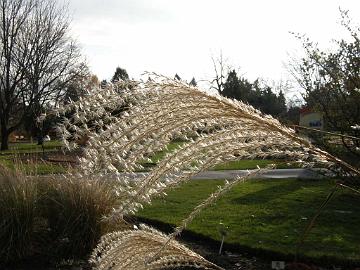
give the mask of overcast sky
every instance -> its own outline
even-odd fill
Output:
[[[299,43],[288,31],[304,33],[324,47],[329,47],[332,38],[341,37],[344,33],[339,23],[339,7],[350,10],[350,15],[356,23],[360,23],[360,0],[251,0],[246,1],[236,0],[88,0],[69,0],[72,19],[72,34],[80,44],[93,73],[101,79],[111,78],[117,66],[125,68],[131,77],[136,78],[144,71],[152,71],[173,77],[176,72],[184,79],[189,81],[193,76],[198,80],[211,78],[213,72],[211,56],[217,56],[221,50],[230,65],[240,69],[240,73],[251,80],[260,77],[270,80],[286,79],[288,75],[283,65],[289,58],[288,54],[301,52]]]

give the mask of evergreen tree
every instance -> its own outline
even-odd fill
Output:
[[[181,81],[181,77],[176,73],[174,77],[174,81],[175,80]]]
[[[120,68],[122,67],[117,67],[113,76],[111,80],[112,84],[113,83],[120,81],[124,81],[129,80],[129,76],[126,70],[127,69]]]
[[[272,88],[269,86],[260,84],[259,80],[256,80],[252,83],[243,77],[238,77],[238,76],[235,70],[231,70],[228,75],[222,92],[222,95],[226,97],[235,99],[251,105],[260,110],[266,114],[270,114],[274,116],[278,116],[282,115],[286,113],[285,97],[281,90],[278,96],[272,92]]]
[[[239,79],[235,70],[231,70],[233,71],[230,71],[224,84],[224,89],[223,87],[222,95],[226,97],[244,101],[244,95],[241,93],[242,91]]]
[[[194,77],[193,77],[189,84],[190,85],[196,87],[197,85],[197,83]]]
[[[106,88],[107,84],[108,84],[107,79],[106,81],[105,79],[101,81],[100,86],[102,89]]]

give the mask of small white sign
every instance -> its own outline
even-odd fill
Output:
[[[283,261],[272,261],[272,269],[277,269],[277,270],[281,269],[285,269],[285,262]]]

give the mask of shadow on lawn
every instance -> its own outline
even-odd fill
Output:
[[[240,196],[231,200],[231,203],[236,204],[252,205],[255,204],[264,204],[283,196],[285,196],[302,188],[301,187],[297,182],[298,181],[290,181],[286,183],[282,182],[277,185],[276,185],[263,189]]]

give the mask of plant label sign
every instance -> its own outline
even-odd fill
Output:
[[[272,265],[271,263],[272,269],[280,270],[281,269],[285,269],[285,262],[283,261],[272,261]]]

